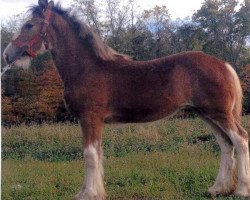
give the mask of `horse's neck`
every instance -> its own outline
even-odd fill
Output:
[[[63,82],[65,87],[71,85],[77,78],[82,77],[86,70],[88,72],[88,68],[94,66],[94,59],[89,51],[82,46],[79,42],[73,31],[67,31],[67,35],[65,30],[60,30],[62,29],[61,25],[52,30],[51,38],[52,48],[51,52],[57,69]],[[67,30],[70,30],[69,26]]]

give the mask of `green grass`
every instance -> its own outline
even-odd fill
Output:
[[[209,186],[213,184],[217,173],[219,162],[219,149],[211,135],[213,131],[199,119],[190,120],[176,120],[156,122],[152,124],[121,126],[107,126],[104,131],[105,173],[105,186],[107,194],[107,199],[183,199],[211,199],[206,192]],[[2,200],[18,200],[22,199],[37,200],[71,199],[80,189],[83,179],[84,171],[81,148],[82,139],[79,125],[61,124],[23,126],[2,129],[2,155],[3,159],[2,168]],[[250,116],[244,118],[244,126],[250,133]],[[221,197],[215,199],[240,199],[232,196],[225,198]]]

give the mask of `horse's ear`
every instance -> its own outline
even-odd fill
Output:
[[[50,1],[48,4],[48,8],[50,8],[54,7],[54,1]]]
[[[38,0],[38,3],[39,7],[43,10],[47,9],[48,5],[48,0]]]
[[[52,1],[48,2],[48,0],[38,0],[39,7],[44,11],[48,8],[52,8],[54,6],[54,2]]]

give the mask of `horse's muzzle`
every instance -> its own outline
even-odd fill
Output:
[[[26,53],[27,48],[25,47],[18,48],[14,45],[13,45],[10,43],[6,48],[3,53],[3,57],[7,64],[11,64],[13,63],[20,58],[26,54],[25,51]]]

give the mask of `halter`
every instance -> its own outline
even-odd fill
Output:
[[[35,45],[41,41],[42,40],[46,41],[45,42],[45,48],[48,49],[48,42],[46,38],[47,34],[46,35],[46,31],[49,25],[50,20],[52,13],[51,9],[49,8],[44,11],[44,24],[42,28],[41,27],[41,32],[39,32],[33,36],[31,40],[26,42],[18,41],[16,40],[18,39],[12,40],[12,44],[16,46],[17,47],[23,47],[27,46],[28,48],[29,49],[25,51],[33,58],[37,57],[37,51],[36,53],[33,49],[34,45]]]

